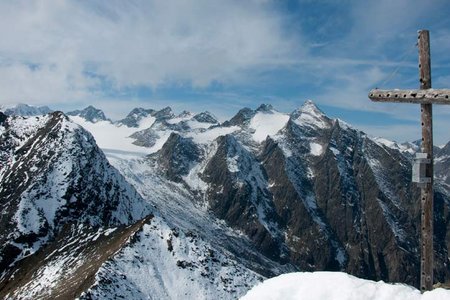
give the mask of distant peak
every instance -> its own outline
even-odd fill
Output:
[[[294,111],[291,115],[292,120],[299,125],[303,126],[303,125],[323,128],[328,127],[329,119],[315,104],[312,100],[307,100],[300,108]]]
[[[152,109],[145,109],[141,107],[137,107],[133,109],[132,109],[128,115],[127,116],[139,115],[140,116],[146,116],[155,111]]]
[[[238,111],[238,112],[235,116],[228,121],[224,122],[225,126],[229,126],[238,125],[238,126],[242,125],[247,122],[255,115],[255,111],[247,107],[245,107]]]
[[[168,106],[164,108],[159,111],[160,112],[171,112],[172,111],[171,107]]]
[[[152,109],[145,109],[141,107],[137,107],[133,109],[132,109],[130,113],[123,119],[119,121],[118,122],[118,123],[123,124],[129,127],[139,127],[139,124],[140,120],[141,120],[149,115],[153,114],[155,111]]]
[[[202,112],[194,116],[193,118],[199,122],[204,123],[209,123],[213,124],[218,123],[217,118],[212,114],[208,111],[204,111],[206,112]]]
[[[307,109],[307,108],[311,108],[317,110],[319,110],[320,111],[316,104],[311,100],[309,99],[304,102],[304,104],[300,107]]]
[[[167,119],[175,117],[172,111],[171,107],[168,106],[160,110],[153,114],[153,116],[157,119]]]
[[[104,121],[108,120],[102,110],[98,109],[91,105],[89,105],[89,106],[80,111],[81,110],[77,110],[73,111],[67,113],[67,115],[72,116],[79,116],[90,122],[95,123],[99,121]]]
[[[316,105],[312,100],[308,100],[304,102],[304,104],[296,111],[300,114],[302,113],[307,114],[321,116],[325,116],[325,115]]]
[[[7,115],[12,115],[31,116],[42,115],[47,114],[53,111],[47,106],[38,106],[19,103],[19,104],[9,107],[5,107],[4,114]]]
[[[269,104],[262,104],[255,110],[258,112],[266,112],[274,110],[273,106]]]
[[[184,118],[192,116],[192,113],[186,110],[184,110],[176,117],[180,118]]]

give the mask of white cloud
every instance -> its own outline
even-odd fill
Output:
[[[264,1],[104,1],[21,1],[0,3],[0,73],[1,101],[20,101],[43,102],[83,97],[99,83],[85,74],[87,70],[101,76],[118,88],[140,85],[156,87],[164,84],[181,82],[203,87],[215,81],[225,82],[232,81],[243,71],[255,68],[273,67],[291,56],[303,53],[299,41],[287,35],[282,29],[283,21],[271,8],[271,4]],[[41,66],[33,70],[27,67],[31,64]]]
[[[208,109],[228,117],[244,105],[252,107],[271,98],[280,109],[300,105],[306,98],[313,98],[318,104],[363,111],[385,112],[400,119],[413,120],[416,116],[415,106],[373,103],[366,98],[368,91],[387,78],[397,66],[401,66],[400,71],[387,86],[377,86],[383,88],[417,86],[415,31],[427,22],[433,24],[435,16],[445,4],[445,0],[431,0],[427,2],[412,0],[345,1],[338,6],[340,13],[332,13],[319,21],[313,18],[304,24],[279,7],[281,2],[267,0],[237,1],[202,0],[194,1],[171,0],[101,1],[19,1],[0,1],[0,104],[23,102],[34,104],[46,104],[56,108],[78,108],[92,102],[118,117],[137,105],[156,108],[170,105],[177,109],[203,110]],[[449,37],[450,31],[438,24],[432,34],[434,61],[445,67],[445,54],[450,48]],[[192,85],[201,100],[190,100],[185,105],[183,96],[158,94],[158,89]],[[132,94],[125,100],[114,92],[142,86],[151,87],[154,93],[145,99]],[[212,92],[211,103],[206,103],[207,96],[201,97],[203,88],[218,82],[223,88]],[[435,72],[433,76],[436,87],[447,87],[448,76]],[[301,4],[315,5],[318,1],[302,0]],[[325,38],[331,33],[332,39],[314,40],[314,36]],[[399,61],[407,50],[409,54],[404,61]],[[439,108],[435,116],[445,116]]]

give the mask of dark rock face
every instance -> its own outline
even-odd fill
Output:
[[[202,151],[193,143],[191,139],[181,137],[181,136],[175,133],[172,133],[160,151],[158,151],[158,163],[169,179],[173,181],[180,182],[183,175],[187,175],[192,164],[198,161]]]
[[[434,164],[435,162],[434,168],[435,176],[439,178],[442,181],[448,184],[450,184],[450,176],[449,172],[450,168],[450,143],[449,141],[442,149],[434,150]]]
[[[271,195],[267,187],[267,178],[259,163],[253,155],[239,144],[233,136],[227,135],[218,138],[218,148],[216,153],[209,161],[202,176],[203,180],[209,184],[208,196],[209,208],[220,218],[226,220],[229,225],[235,228],[241,229],[254,241],[256,246],[266,255],[273,259],[278,259],[284,255],[279,228],[280,224],[273,205],[270,201]]]
[[[255,110],[258,112],[269,112],[273,110],[274,109],[272,105],[268,104],[262,104]]]
[[[206,111],[198,114],[193,117],[193,119],[197,120],[198,122],[205,123],[209,123],[214,124],[218,123],[217,119],[209,112]]]
[[[4,121],[7,119],[7,115],[3,114],[5,113],[0,112],[0,125],[3,125]]]
[[[138,146],[141,146],[150,148],[154,146],[156,142],[160,137],[160,136],[157,131],[156,131],[151,128],[149,128],[133,133],[130,137],[136,140],[132,143]]]
[[[134,108],[125,118],[119,121],[118,122],[118,123],[123,124],[129,127],[137,127],[139,126],[139,122],[142,118],[146,117],[155,113],[155,110],[151,109],[138,108]]]
[[[163,109],[154,113],[153,115],[157,120],[168,119],[173,118],[175,116],[171,108],[169,107],[167,107]]]
[[[231,119],[230,120],[223,123],[223,126],[232,126],[236,125],[238,126],[242,125],[250,120],[256,113],[255,111],[249,108],[243,108]]]
[[[103,111],[92,106],[89,106],[85,108],[86,109],[72,111],[67,113],[67,115],[72,116],[79,116],[90,122],[95,123],[99,121],[104,121],[108,120],[103,112]]]

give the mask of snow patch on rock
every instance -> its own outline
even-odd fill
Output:
[[[289,115],[284,113],[279,112],[272,110],[268,112],[258,112],[251,120],[249,126],[254,132],[252,135],[253,140],[259,143],[263,142],[268,136],[273,136],[285,126],[289,119]]]
[[[319,144],[315,142],[311,142],[310,145],[310,150],[312,155],[315,156],[319,156],[323,153],[323,149],[322,145]]]

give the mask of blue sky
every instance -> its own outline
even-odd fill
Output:
[[[370,103],[366,95],[371,88],[418,88],[416,36],[419,29],[430,29],[433,88],[450,88],[450,2],[442,0],[417,1],[399,0],[356,1],[306,0],[288,1],[272,0],[124,1],[108,1],[1,1],[0,9],[0,106],[20,102],[49,106],[55,109],[69,110],[92,104],[102,109],[113,118],[120,118],[135,106],[161,108],[170,105],[176,112],[184,110],[197,111],[209,110],[223,120],[230,117],[244,106],[255,108],[262,103],[270,103],[279,111],[289,112],[302,105],[305,100],[311,99],[331,117],[337,117],[369,133],[400,141],[419,139],[419,109],[418,105]],[[450,140],[450,108],[435,105],[435,144],[441,144]]]

